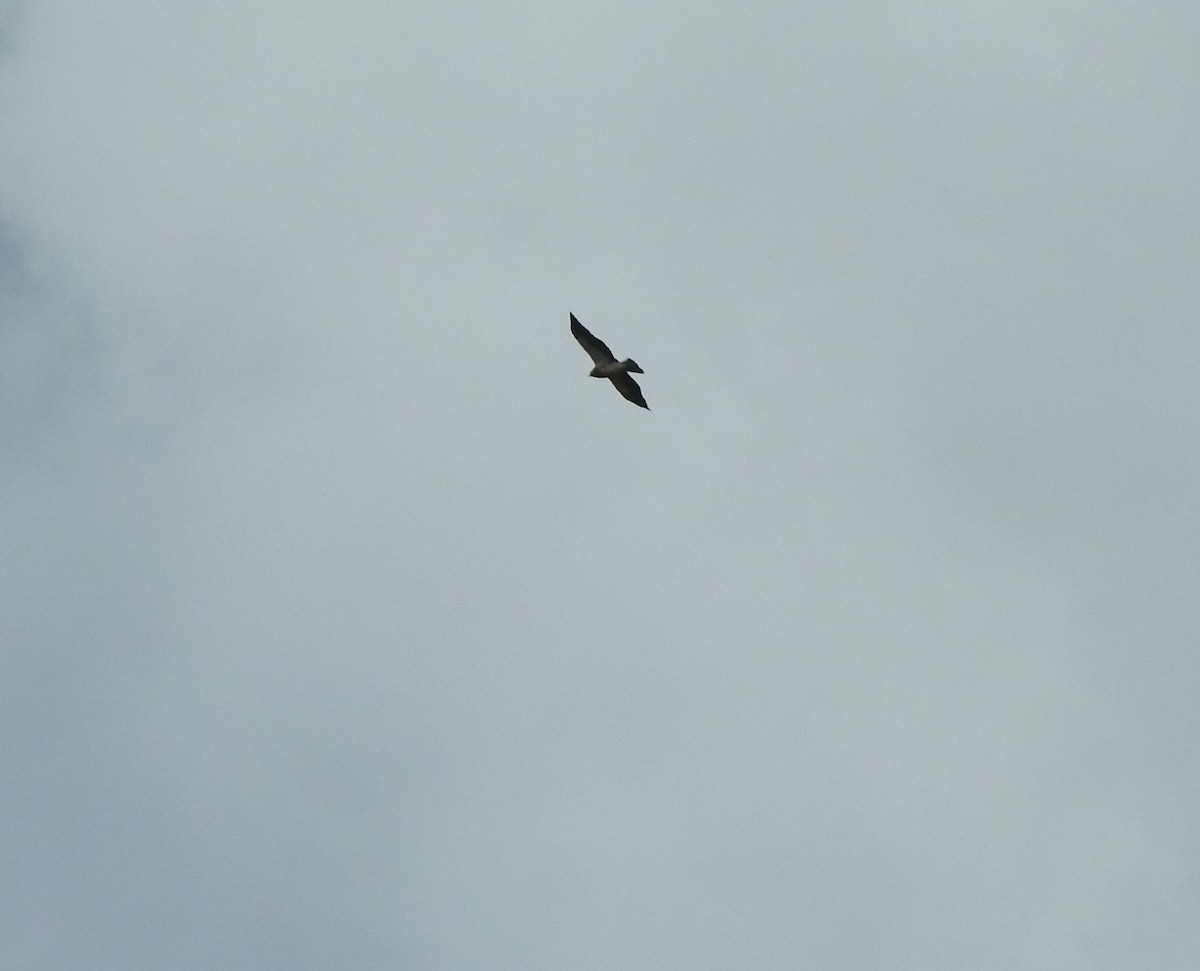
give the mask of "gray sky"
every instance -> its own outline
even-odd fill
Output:
[[[27,0],[0,18],[0,746],[0,965],[17,968],[164,969],[1192,969],[1200,965],[1200,712],[1200,521],[1199,10],[1193,2],[590,4],[299,3]],[[646,413],[595,380],[567,329],[568,310],[645,370]]]

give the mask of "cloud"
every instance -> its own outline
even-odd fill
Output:
[[[8,894],[18,901],[0,933],[13,966],[433,967],[842,967],[1185,966],[1195,955],[1194,696],[1196,432],[1190,167],[1188,9],[962,8],[795,10],[487,7],[187,8],[129,2],[114,10],[32,5],[10,35],[4,69],[0,250],[0,523],[11,568],[0,579]],[[655,412],[643,416],[599,388],[565,325],[569,310],[639,360]]]

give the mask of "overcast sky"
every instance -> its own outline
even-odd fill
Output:
[[[0,18],[0,965],[23,969],[583,969],[1190,970],[1200,966],[1200,327],[1200,9],[1193,0],[678,3],[340,2],[23,0]],[[568,334],[568,311],[642,368],[648,413],[621,399]]]

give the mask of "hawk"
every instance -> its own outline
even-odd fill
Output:
[[[608,378],[624,398],[645,409],[649,409],[639,386],[630,373],[645,373],[632,359],[617,361],[607,345],[588,331],[571,312],[570,317],[570,326],[572,334],[592,359],[595,365],[589,375],[598,378]]]

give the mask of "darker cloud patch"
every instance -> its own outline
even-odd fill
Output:
[[[90,385],[89,373],[95,349],[81,312],[74,307],[56,282],[35,271],[30,247],[10,220],[0,216],[0,462],[8,463],[36,453],[61,422],[75,410],[81,393]]]

